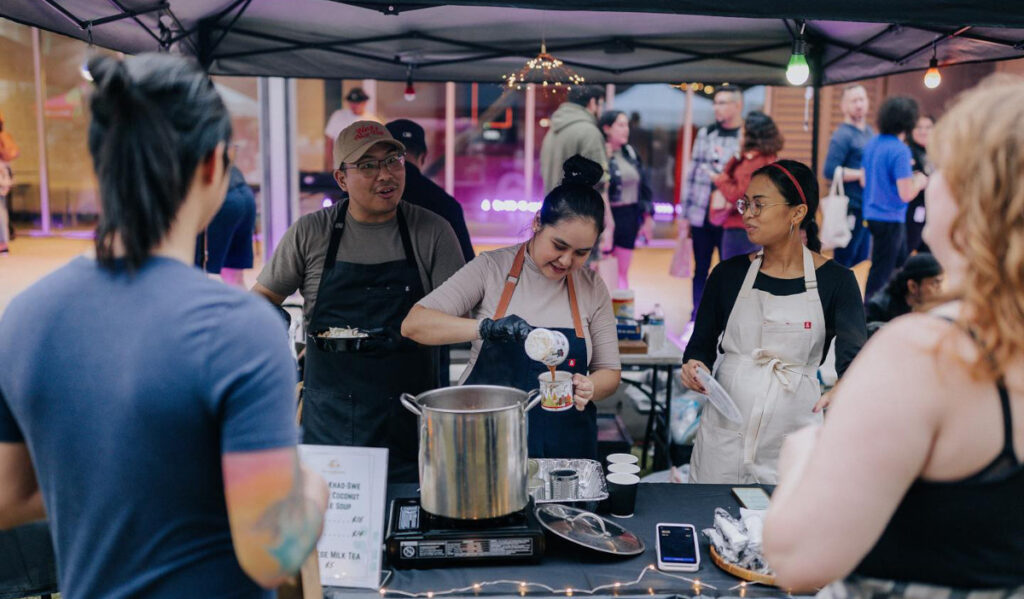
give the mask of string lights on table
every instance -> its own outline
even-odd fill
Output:
[[[655,575],[680,580],[689,583],[695,596],[700,596],[704,589],[718,591],[717,587],[703,582],[698,578],[693,578],[661,571],[653,564],[645,567],[636,578],[630,581],[619,581],[586,589],[571,587],[553,587],[542,583],[519,580],[500,580],[475,582],[471,586],[415,592],[387,588],[383,586],[379,589],[380,597],[402,597],[414,599],[433,599],[437,597],[465,595],[471,593],[477,596],[484,588],[506,586],[516,589],[516,593],[525,598],[531,591],[568,597],[583,595],[591,596],[609,590],[616,596],[632,587],[639,586],[648,575]],[[738,591],[741,598],[746,597],[747,588],[757,582],[741,582],[726,590]],[[657,591],[652,587],[647,587],[648,595],[655,595]],[[390,572],[385,581],[390,578]]]

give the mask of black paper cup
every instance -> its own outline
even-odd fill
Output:
[[[641,478],[634,474],[615,473],[607,475],[606,480],[609,494],[608,505],[608,511],[613,517],[624,518],[632,517],[634,513],[637,489]]]

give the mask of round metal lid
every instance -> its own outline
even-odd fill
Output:
[[[542,504],[535,509],[535,515],[544,528],[554,534],[568,541],[605,554],[628,556],[640,555],[646,549],[643,541],[634,534],[616,523],[584,510],[559,504]]]

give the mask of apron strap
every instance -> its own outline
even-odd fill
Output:
[[[524,242],[518,250],[512,265],[506,276],[506,281],[496,310],[493,317],[496,320],[505,316],[520,277],[525,259],[526,246]],[[573,275],[571,271],[567,276],[567,284],[571,311],[575,333],[578,338],[584,338],[584,333],[576,293]]]
[[[416,261],[410,234],[405,219],[400,202],[397,209],[397,218],[399,231],[403,246],[406,262],[410,267],[417,268],[418,273],[418,267]]]
[[[812,253],[808,248],[804,247],[803,252],[805,290],[807,293],[807,300],[811,302],[820,301],[817,292],[817,286],[816,273]]]
[[[349,200],[345,199],[334,221],[321,277],[323,280],[323,274],[333,268],[336,263],[338,250],[342,236],[348,211],[348,204]]]
[[[748,269],[739,293],[739,297],[748,297],[752,290],[763,259],[763,249],[757,253],[755,258]]]

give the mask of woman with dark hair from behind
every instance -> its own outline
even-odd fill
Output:
[[[630,133],[628,116],[623,111],[609,111],[602,114],[598,123],[605,137],[608,154],[609,181],[608,196],[615,225],[614,229],[613,254],[618,264],[618,287],[624,289],[629,288],[628,275],[639,229],[645,215],[645,195],[649,198],[650,190],[646,185],[643,168],[636,152],[628,143]]]
[[[759,111],[753,111],[746,117],[742,131],[742,146],[739,154],[730,159],[723,171],[711,179],[718,194],[713,194],[709,216],[712,222],[723,227],[723,237],[721,251],[723,261],[738,255],[755,252],[761,248],[750,240],[744,226],[743,217],[736,209],[736,204],[743,196],[754,172],[766,165],[775,161],[784,144],[784,139],[771,117]],[[725,204],[715,205],[723,199]]]
[[[473,342],[471,360],[459,383],[502,385],[529,391],[537,387],[539,374],[548,370],[542,363],[531,360],[524,351],[524,340],[534,326],[561,331],[569,341],[569,353],[560,368],[573,373],[575,409],[555,413],[535,408],[529,412],[529,456],[537,458],[597,458],[596,408],[593,403],[611,395],[619,387],[620,373],[617,332],[610,295],[599,275],[584,266],[604,227],[604,201],[593,187],[604,174],[600,165],[577,154],[565,162],[563,182],[547,195],[533,223],[533,234],[525,243],[482,253],[417,304],[402,323],[402,335],[426,345]],[[510,288],[505,281],[516,281]]]
[[[887,286],[868,301],[865,308],[867,321],[870,329],[872,324],[883,324],[905,314],[926,309],[941,294],[943,281],[943,268],[931,253],[920,253],[910,257],[898,271],[894,272]]]
[[[928,114],[920,114],[907,140],[907,144],[911,151],[912,161],[912,168],[915,173],[919,172],[926,176],[930,175],[934,168],[927,154],[927,148],[932,130],[936,119]],[[908,253],[921,252],[929,252],[928,246],[923,242],[922,235],[926,219],[924,190],[922,189],[917,195],[907,206],[906,224],[907,246]]]
[[[830,398],[821,396],[817,371],[833,338],[836,342],[836,368],[841,377],[867,338],[860,290],[852,271],[821,255],[815,216],[818,205],[818,179],[805,164],[786,159],[755,170],[743,197],[737,203],[750,241],[764,248],[755,254],[737,256],[720,263],[712,273],[697,313],[694,331],[685,350],[681,375],[685,387],[705,394],[707,390],[700,378],[711,373],[736,403],[742,423],[731,422],[715,409],[705,408],[699,427],[690,464],[690,482],[724,484],[775,483],[778,454],[785,436],[810,423],[819,422]],[[719,348],[724,354],[712,374]]]
[[[264,301],[210,280],[192,267],[196,237],[220,207],[228,183],[230,118],[211,81],[195,63],[169,54],[144,54],[128,58],[96,57],[87,65],[94,80],[88,141],[103,203],[93,256],[80,256],[15,297],[0,321],[0,473],[0,529],[49,515],[64,597],[271,597],[270,589],[295,573],[317,542],[328,490],[320,477],[298,464],[293,399],[296,372],[281,322]]]
[[[934,309],[897,318],[877,332],[836,390],[833,405],[823,427],[809,427],[788,437],[780,459],[780,478],[764,523],[764,553],[780,587],[797,592],[820,588],[819,599],[899,598],[936,599],[951,597],[1005,599],[1024,597],[1024,282],[1024,102],[1024,78],[996,75],[963,94],[937,123],[929,147],[936,166],[927,188],[928,219],[923,236],[945,272],[947,292]]]

